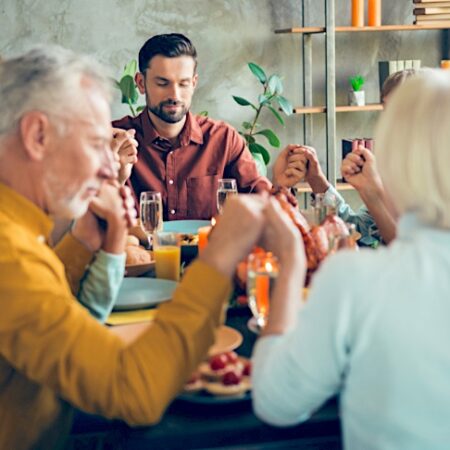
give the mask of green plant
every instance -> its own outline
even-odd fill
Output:
[[[253,156],[258,163],[262,163],[263,171],[267,171],[265,167],[270,161],[270,153],[263,144],[257,142],[257,138],[262,135],[273,148],[279,148],[281,144],[279,138],[274,131],[268,128],[261,129],[261,125],[258,122],[263,108],[269,110],[280,124],[284,126],[285,123],[283,117],[274,105],[276,103],[287,116],[291,115],[293,110],[292,106],[288,100],[281,95],[283,92],[283,86],[281,78],[275,74],[267,76],[265,72],[261,67],[251,61],[248,65],[249,69],[262,85],[263,91],[258,97],[258,103],[255,104],[244,98],[237,96],[233,96],[234,101],[242,106],[251,107],[254,111],[254,115],[252,121],[243,121],[242,126],[243,130],[239,132],[244,138]]]
[[[133,116],[135,116],[144,109],[145,109],[145,105],[139,105],[135,110],[134,105],[138,104],[139,94],[134,79],[137,69],[137,62],[134,58],[130,62],[125,65],[124,70],[121,77],[119,81],[115,80],[115,86],[121,91],[122,97],[121,102],[128,105]]]
[[[361,90],[365,82],[364,77],[360,75],[355,75],[357,76],[351,77],[350,76],[349,81],[354,92],[355,91],[356,92]]]

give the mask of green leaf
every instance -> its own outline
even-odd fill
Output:
[[[143,111],[146,107],[146,105],[141,105],[137,107],[136,111],[139,113]]]
[[[276,97],[276,99],[279,105],[283,111],[287,116],[290,116],[292,114],[293,110],[293,108],[290,102],[284,97],[280,95]]]
[[[263,157],[261,153],[252,153],[252,156],[255,161],[259,174],[263,176],[267,177],[267,168]]]
[[[247,145],[250,145],[256,142],[254,137],[251,135],[247,134],[243,134],[244,137],[246,141]]]
[[[249,149],[251,153],[260,153],[262,156],[266,165],[270,162],[270,154],[265,147],[257,143],[253,143],[249,145]]]
[[[257,109],[252,103],[245,99],[241,97],[237,96],[232,96],[236,103],[237,103],[242,106],[250,106],[256,110]]]
[[[265,136],[270,144],[271,145],[276,148],[279,148],[281,144],[280,140],[278,137],[272,130],[268,129],[264,129],[254,134],[259,135],[261,135]]]
[[[208,111],[205,110],[200,112],[197,114],[200,116],[208,117],[209,114]]]
[[[357,75],[357,76],[349,78],[349,81],[352,87],[353,91],[360,91],[362,88],[365,82],[364,77],[360,75]]]
[[[247,130],[250,130],[252,128],[252,124],[249,122],[244,121],[242,124],[243,128]]]
[[[120,81],[119,83],[122,94],[123,95],[122,102],[127,103],[131,102],[133,104],[137,102],[139,96],[136,87],[133,77],[129,75],[125,75]],[[123,102],[124,97],[127,101]]]
[[[136,75],[137,67],[137,63],[136,59],[132,59],[130,62],[125,65],[123,76],[129,75],[134,78],[135,73]]]
[[[269,109],[274,115],[277,119],[280,124],[284,126],[285,124],[284,120],[280,114],[272,106],[268,106]]]
[[[268,83],[268,87],[269,91],[272,95],[278,95],[282,94],[283,90],[283,87],[282,82],[279,76],[274,74],[270,76]]]
[[[265,94],[262,94],[258,96],[258,101],[260,104],[261,105],[267,105],[269,103],[269,99],[268,98]]]
[[[261,67],[254,63],[250,62],[249,64],[248,62],[248,66],[251,71],[256,77],[260,82],[262,84],[266,83],[267,77],[264,71]]]

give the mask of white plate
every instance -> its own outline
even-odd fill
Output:
[[[147,278],[124,278],[113,310],[117,311],[139,309],[157,305],[160,303],[171,300],[173,292],[175,289],[178,283],[171,280]]]
[[[211,225],[211,222],[207,220],[177,220],[175,221],[168,221],[164,222],[163,227],[164,231],[180,233],[191,234],[198,234],[198,228],[206,226]]]

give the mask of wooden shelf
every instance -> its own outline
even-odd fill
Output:
[[[298,183],[295,187],[297,191],[298,194],[312,193],[312,190],[309,185],[305,182],[300,182],[302,183]],[[348,191],[355,190],[353,186],[352,187],[349,183],[343,182],[337,182],[336,187],[337,191]]]
[[[440,24],[438,25],[433,24],[421,25],[389,25],[357,27],[347,26],[339,26],[335,28],[336,33],[351,32],[374,32],[397,31],[435,30],[450,29],[450,20],[447,25]],[[317,34],[326,32],[326,27],[292,27],[294,28],[279,29],[275,30],[275,34],[293,34],[297,33],[304,34]]]
[[[341,106],[336,106],[336,112],[349,112],[372,111],[379,111],[383,110],[383,105],[379,104],[369,104],[362,106],[347,106],[349,105]],[[294,114],[309,114],[326,113],[326,107],[322,106],[318,106],[316,107],[296,107],[292,110]]]

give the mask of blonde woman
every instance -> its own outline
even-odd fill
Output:
[[[305,420],[330,397],[340,394],[340,410],[345,448],[358,449],[448,449],[450,438],[448,422],[450,416],[450,353],[447,345],[450,341],[450,178],[447,171],[450,166],[450,126],[450,76],[443,71],[436,70],[408,80],[393,94],[377,128],[377,161],[383,184],[400,216],[396,238],[391,245],[376,252],[342,253],[330,258],[315,277],[308,303],[299,310],[298,278],[304,275],[304,256],[294,229],[274,204],[269,209],[267,230],[280,237],[281,283],[276,284],[268,323],[254,351],[253,393],[255,413],[262,419],[278,426],[292,425]]]

